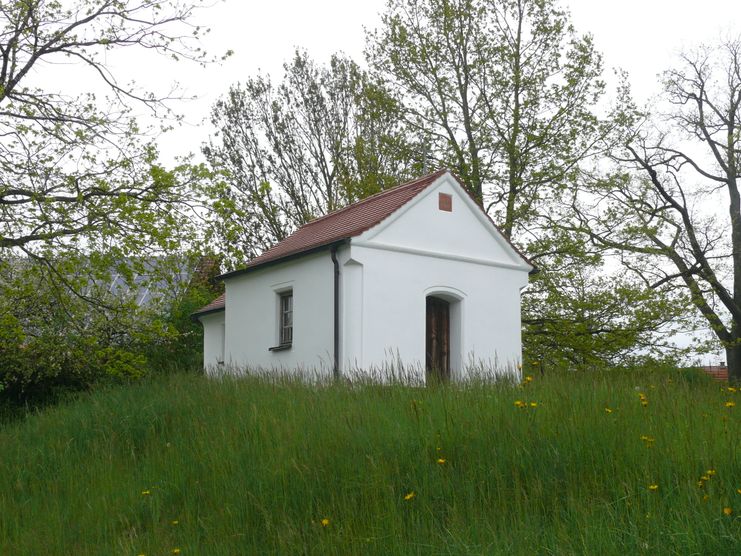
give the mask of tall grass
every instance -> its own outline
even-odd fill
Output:
[[[165,376],[145,383],[98,392],[72,404],[50,409],[0,430],[0,554],[171,554],[176,550],[185,555],[296,554],[741,554],[741,511],[740,394],[728,391],[726,386],[667,373],[647,374],[607,372],[538,377],[522,386],[481,384],[424,389],[392,385],[305,385],[295,381],[252,378],[211,380],[189,374]]]

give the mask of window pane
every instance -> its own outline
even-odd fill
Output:
[[[280,343],[283,344],[292,342],[292,324],[293,320],[292,301],[292,293],[293,292],[281,295],[280,302]]]

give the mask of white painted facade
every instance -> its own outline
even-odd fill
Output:
[[[377,225],[337,247],[339,266],[339,374],[352,375],[367,373],[375,375],[402,366],[423,381],[425,376],[426,296],[434,296],[450,301],[450,377],[463,380],[472,369],[478,372],[516,372],[521,359],[520,291],[527,283],[532,266],[515,251],[452,176],[445,173],[415,197]],[[227,310],[201,317],[204,327],[204,356],[206,367],[217,368],[220,345],[218,314],[225,325],[224,360],[226,368],[296,369],[331,374],[333,365],[334,333],[334,268],[329,248],[225,279]],[[293,291],[293,341],[289,350],[268,351],[278,344],[280,292]],[[437,205],[439,192],[452,195],[452,212],[441,211]]]
[[[199,316],[199,319],[202,324],[204,332],[204,366],[207,368],[216,368],[224,363],[225,357],[225,311],[220,311]]]

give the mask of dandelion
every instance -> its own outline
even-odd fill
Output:
[[[710,476],[714,476],[716,474],[716,470],[714,469],[708,469],[706,472],[706,474]]]
[[[328,527],[330,523],[330,521],[329,519],[325,517],[320,522],[323,528],[324,527]]]
[[[709,494],[708,496],[707,494],[703,496],[703,501],[705,501],[709,500]]]
[[[414,491],[412,491],[410,492],[404,496],[404,500],[407,501],[411,501],[416,495]]]
[[[704,475],[700,477],[701,481],[709,481],[710,479],[711,478],[707,475]]]
[[[525,383],[529,383],[533,381],[534,380],[533,377],[528,375],[524,377],[524,381]]]
[[[536,402],[530,402],[530,407],[534,408],[538,406],[538,403]]]
[[[699,480],[701,481],[697,481],[699,482],[697,483],[699,488],[703,488],[704,487],[704,483],[703,480]]]
[[[443,465],[446,463],[446,459],[442,458],[438,458],[436,461],[438,464]]]
[[[735,387],[729,387],[728,386],[727,391],[733,393],[737,392],[737,388]]]
[[[648,489],[651,491],[657,491],[659,487],[658,484],[652,484],[648,486]]]
[[[736,403],[732,401],[728,401],[724,403],[725,407],[730,408],[735,407]]]
[[[741,494],[741,488],[739,488],[738,490],[737,488],[737,493],[740,494]]]
[[[641,400],[641,406],[646,407],[649,405],[647,400]]]
[[[141,496],[147,496],[151,494],[151,491],[149,490],[142,490],[141,494],[143,495]]]
[[[724,507],[723,510],[724,515],[728,516],[732,515],[733,511],[731,507]]]
[[[654,442],[655,442],[655,438],[646,435],[642,435],[640,438],[645,444],[647,448],[651,448],[652,447]]]
[[[611,408],[607,407],[604,408],[606,414],[610,414],[614,411]]]
[[[514,403],[514,406],[520,408],[526,407],[526,403],[520,400],[516,400]]]
[[[181,549],[179,548],[173,548],[172,550],[172,554],[179,554],[181,553]]]
[[[172,519],[171,524],[174,526],[179,524],[179,520],[173,520]]]

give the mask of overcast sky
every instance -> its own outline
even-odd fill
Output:
[[[214,54],[231,49],[236,53],[223,64],[204,69],[183,63],[148,63],[138,78],[142,85],[162,90],[175,79],[188,93],[199,96],[199,100],[176,107],[186,115],[186,124],[162,138],[161,151],[166,160],[177,154],[196,152],[212,130],[204,120],[214,101],[228,90],[229,84],[245,79],[260,70],[276,77],[280,76],[282,63],[291,57],[296,46],[306,48],[316,60],[326,61],[332,53],[341,51],[361,62],[365,41],[365,28],[372,29],[378,25],[385,0],[366,0],[362,2],[349,2],[341,0],[274,0],[270,2],[247,0],[227,0],[199,13],[196,21],[212,29],[204,41],[207,49]],[[711,42],[721,35],[741,34],[741,0],[707,0],[703,2],[684,0],[623,0],[619,3],[594,0],[569,0],[563,3],[569,9],[578,32],[593,34],[597,48],[604,54],[606,68],[619,67],[628,70],[636,99],[645,100],[658,92],[657,74],[671,65],[678,50],[704,42]]]

